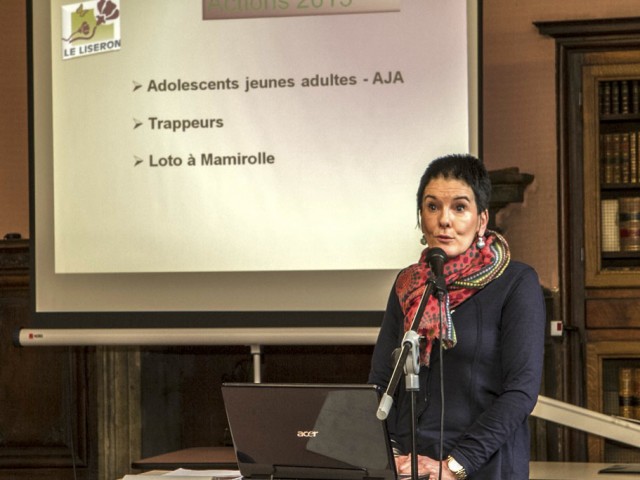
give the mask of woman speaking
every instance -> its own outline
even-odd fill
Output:
[[[431,271],[425,259],[430,249],[438,247],[446,252],[443,274],[447,292],[442,302],[432,295],[419,321],[420,349],[419,390],[415,407],[417,422],[416,430],[419,474],[438,478],[441,465],[443,479],[525,480],[529,478],[529,440],[528,417],[536,403],[542,374],[545,319],[545,310],[542,292],[536,272],[529,266],[510,259],[509,247],[503,237],[487,229],[491,186],[488,174],[481,161],[471,155],[449,155],[432,161],[420,180],[417,198],[419,224],[423,233],[422,242],[426,247],[419,261],[400,272],[393,286],[373,356],[369,382],[386,389],[394,370],[393,351],[401,345],[405,333],[411,326]],[[411,472],[411,396],[400,382],[386,423],[395,449],[398,474]]]

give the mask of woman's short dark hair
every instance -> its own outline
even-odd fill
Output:
[[[451,154],[435,159],[429,164],[421,178],[417,195],[417,200],[418,212],[420,212],[422,207],[422,199],[426,186],[432,179],[440,177],[447,179],[456,179],[464,182],[473,190],[479,214],[483,211],[488,210],[491,193],[491,184],[489,175],[482,161],[472,155],[466,154]]]

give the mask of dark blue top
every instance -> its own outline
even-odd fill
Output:
[[[444,434],[442,458],[452,455],[466,470],[470,479],[505,480],[527,480],[529,476],[529,440],[528,417],[536,403],[542,376],[545,320],[545,305],[537,274],[530,266],[512,261],[502,275],[455,308],[452,316],[457,336],[457,346],[443,352],[444,404]],[[420,368],[420,389],[417,402],[418,422],[418,453],[439,459],[441,405],[439,344],[435,342],[429,367]],[[394,287],[390,295],[384,319],[374,351],[369,381],[385,389],[393,371],[392,351],[399,346],[404,335],[404,319]],[[398,386],[387,422],[391,437],[404,451],[409,454],[411,443],[410,398],[404,387],[404,377]]]

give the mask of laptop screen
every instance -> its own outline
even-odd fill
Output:
[[[338,385],[226,383],[222,387],[223,398],[240,471],[245,478],[273,477],[278,478],[339,479],[395,479],[395,466],[385,424],[376,418],[380,394],[373,385]]]

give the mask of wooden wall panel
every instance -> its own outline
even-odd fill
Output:
[[[26,0],[2,0],[0,14],[0,32],[2,32],[2,47],[0,51],[0,122],[2,126],[0,133],[0,151],[3,157],[0,163],[0,239],[8,232],[18,232],[25,238],[29,237],[28,164],[28,105],[26,21]]]
[[[78,479],[91,479],[91,468],[90,441],[92,428],[89,419],[90,394],[88,386],[88,356],[85,350],[56,348],[23,348],[14,346],[11,340],[15,331],[29,322],[29,305],[28,246],[26,242],[0,241],[0,340],[0,469],[0,479],[7,480],[16,478],[43,479],[72,479],[74,463]]]
[[[620,328],[640,328],[640,299],[592,299],[586,301],[586,328],[607,328],[611,329]]]
[[[143,348],[141,354],[142,453],[144,458],[184,448],[225,445],[230,441],[227,422],[220,387],[223,382],[253,382],[253,362],[249,347],[237,346],[173,347]],[[265,346],[262,351],[261,377],[264,383],[366,383],[369,371],[373,346]]]

